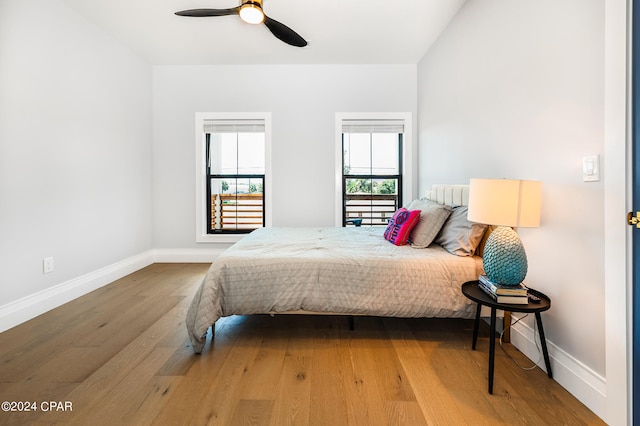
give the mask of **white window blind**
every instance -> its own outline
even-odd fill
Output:
[[[265,125],[264,120],[205,120],[203,123],[203,133],[265,133]]]
[[[404,120],[342,120],[342,132],[345,133],[396,133],[394,134],[404,133]]]

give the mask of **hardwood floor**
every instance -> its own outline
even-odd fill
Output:
[[[204,424],[227,425],[384,425],[605,424],[541,370],[523,371],[497,349],[494,394],[487,394],[488,327],[482,327],[476,352],[471,350],[472,320],[356,318],[356,329],[350,332],[346,316],[258,316],[222,318],[216,325],[216,336],[200,356],[192,353],[183,322],[188,305],[208,266],[204,264],[155,264],[25,323],[0,334],[0,401],[35,402],[36,412],[0,412],[0,424],[156,425]],[[530,362],[509,344],[508,352],[522,364]]]

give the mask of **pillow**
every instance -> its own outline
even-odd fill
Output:
[[[398,246],[405,245],[412,230],[418,221],[420,216],[420,211],[418,210],[410,211],[403,207],[394,213],[384,233],[384,238],[389,241]]]
[[[415,248],[425,248],[429,246],[435,238],[452,211],[452,207],[445,205],[426,199],[415,200],[408,206],[409,210],[420,210],[420,220],[411,233],[410,238],[411,246]]]
[[[464,206],[454,207],[450,216],[442,228],[435,241],[449,252],[459,256],[472,256],[475,252],[488,226],[484,224],[470,222],[467,218],[468,207]]]

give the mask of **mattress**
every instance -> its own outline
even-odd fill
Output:
[[[201,352],[208,328],[223,316],[298,311],[352,315],[367,315],[389,317],[449,317],[472,318],[475,312],[475,304],[462,295],[460,288],[464,282],[477,279],[482,272],[482,259],[476,256],[464,257],[454,256],[435,244],[422,250],[407,246],[396,246],[383,239],[383,229],[363,227],[336,228],[263,228],[256,230],[228,249],[213,262],[194,297],[187,314],[187,328],[195,353]]]

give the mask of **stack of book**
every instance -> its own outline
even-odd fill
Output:
[[[479,278],[479,287],[495,300],[499,303],[512,304],[528,304],[527,287],[522,283],[515,285],[503,285],[494,283],[485,275],[481,275]]]

